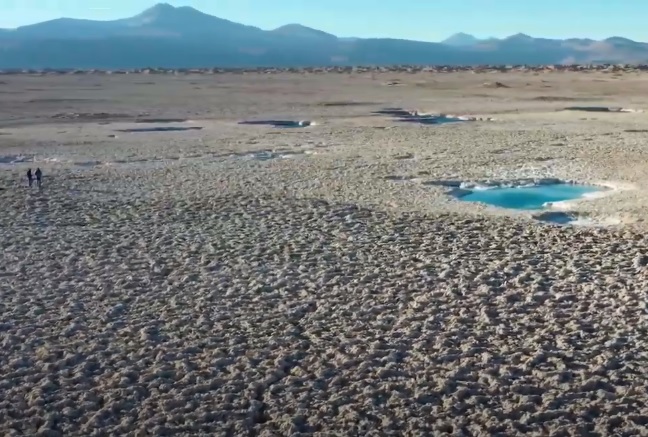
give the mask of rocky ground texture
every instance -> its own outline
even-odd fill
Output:
[[[282,84],[262,82],[273,99],[263,100],[249,89],[251,82],[219,83],[216,91],[159,114],[160,102],[131,84],[103,83],[104,95],[64,97],[68,102],[42,103],[65,90],[82,88],[68,78],[42,84],[39,108],[25,113],[35,95],[25,94],[5,116],[0,143],[0,433],[15,436],[210,435],[643,435],[648,424],[648,394],[645,387],[648,269],[648,245],[643,218],[648,201],[642,188],[647,160],[642,131],[648,127],[641,113],[597,114],[556,111],[546,100],[530,100],[549,87],[584,87],[581,78],[536,79],[536,89],[523,91],[513,77],[495,75],[493,81],[509,83],[505,89],[485,89],[475,81],[439,82],[424,94],[416,84],[397,94],[370,79],[304,79],[279,93]],[[629,189],[573,207],[585,217],[620,217],[619,225],[605,227],[547,226],[526,216],[461,203],[451,198],[440,182],[535,176],[611,182]],[[425,127],[370,114],[388,105],[456,113],[492,116],[496,121]],[[249,113],[318,120],[313,127],[290,129],[237,124]],[[46,119],[46,113],[124,114],[128,111],[153,117],[194,118],[193,122],[136,123],[134,119],[105,116]],[[586,97],[611,106],[648,108],[633,96],[633,78],[611,98]],[[45,169],[44,190],[28,189],[20,179],[27,166]],[[199,127],[203,130],[130,133],[123,131],[144,125]],[[172,100],[183,94],[181,85],[170,83],[156,92]],[[308,105],[313,88],[337,106]],[[355,89],[357,105],[332,100]],[[203,114],[211,99],[231,102]],[[597,92],[613,85],[595,82],[589,86]],[[104,101],[121,92],[132,100]]]

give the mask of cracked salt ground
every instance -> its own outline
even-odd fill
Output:
[[[192,154],[188,155],[162,158],[146,158],[125,160],[108,161],[104,162],[100,161],[64,161],[60,159],[50,159],[45,161],[52,163],[67,163],[82,168],[108,167],[113,168],[162,168],[175,162],[186,163],[200,163],[206,160],[217,162],[229,159],[249,159],[263,161],[279,159],[290,159],[302,156],[309,156],[321,154],[323,152],[310,149],[304,149],[302,150],[294,150],[274,151],[264,150],[247,153],[222,153]]]
[[[645,187],[647,154],[641,134],[623,131],[648,127],[642,115],[601,114],[599,122],[582,122],[579,115],[535,100],[549,83],[556,89],[587,86],[593,96],[621,91],[611,104],[644,106],[641,78],[612,79],[604,73],[490,74],[489,78],[511,86],[481,98],[483,75],[434,74],[434,101],[459,112],[472,108],[503,116],[503,123],[422,127],[369,116],[365,107],[335,107],[323,116],[324,127],[290,130],[234,124],[251,112],[289,114],[298,107],[306,119],[327,111],[312,100],[376,101],[376,109],[398,98],[399,104],[426,105],[408,73],[397,93],[361,75],[219,74],[204,81],[230,83],[183,98],[193,88],[177,77],[148,76],[159,85],[128,85],[136,75],[35,77],[13,75],[10,81],[40,82],[54,92],[89,97],[92,92],[72,90],[72,84],[90,78],[103,83],[101,106],[51,110],[116,113],[166,107],[145,118],[187,118],[209,107],[202,132],[120,134],[118,138],[106,138],[118,128],[158,126],[121,121],[103,127],[90,120],[11,128],[3,155],[33,154],[79,162],[131,163],[77,168],[52,161],[46,174],[59,179],[43,191],[47,206],[13,187],[19,171],[0,170],[0,272],[0,434],[70,436],[131,435],[444,435],[641,435],[648,424],[648,397],[642,370],[645,366],[648,333],[645,292],[648,281],[646,221],[628,224],[625,220],[645,217],[648,196],[644,190],[627,191],[582,204],[572,212],[579,221],[619,214],[624,226],[601,228],[547,226],[516,217],[509,211],[456,200],[446,194],[463,180],[514,179],[550,176],[591,182],[613,180]],[[246,157],[257,152],[300,151],[309,140],[323,156],[258,162]],[[383,179],[391,174],[412,179],[396,182]],[[21,106],[0,105],[0,110],[20,112]],[[398,125],[394,130],[374,129],[378,125]]]

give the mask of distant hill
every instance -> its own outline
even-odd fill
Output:
[[[347,65],[389,65],[400,64],[425,65],[532,64],[590,63],[601,59],[617,63],[648,63],[648,44],[616,36],[600,41],[574,38],[563,40],[536,38],[521,33],[502,39],[480,39],[465,33],[458,33],[439,43],[387,38],[344,38],[298,24],[288,24],[273,30],[265,30],[209,15],[190,7],[176,7],[161,3],[135,16],[111,21],[102,21],[62,18],[12,29],[0,29],[0,68],[88,68],[111,69],[150,67],[284,67]]]
[[[452,46],[461,47],[467,47],[472,46],[477,44],[481,41],[474,36],[461,32],[457,33],[442,41],[443,44]]]
[[[272,33],[293,38],[308,38],[325,40],[330,41],[337,41],[337,36],[315,29],[298,24],[287,24],[271,31]]]

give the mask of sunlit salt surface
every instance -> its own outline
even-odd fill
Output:
[[[476,189],[465,195],[459,197],[460,201],[479,202],[502,208],[530,210],[542,209],[552,203],[578,199],[585,196],[590,193],[601,191],[600,187],[572,184],[555,184],[534,186],[497,188],[487,189]]]

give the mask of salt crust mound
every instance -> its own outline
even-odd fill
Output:
[[[0,428],[6,435],[222,435],[368,434],[380,429],[382,434],[434,435],[446,432],[511,435],[523,432],[556,433],[576,427],[589,435],[609,433],[639,434],[648,423],[644,378],[646,258],[648,238],[617,231],[559,229],[529,226],[507,219],[458,219],[453,215],[388,214],[346,205],[270,196],[238,195],[135,196],[124,189],[112,196],[107,184],[105,193],[71,198],[67,186],[51,187],[47,196],[34,195],[26,198],[2,191],[0,277],[1,339]]]

